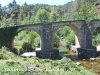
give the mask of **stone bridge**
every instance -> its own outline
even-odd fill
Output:
[[[79,20],[75,21],[65,21],[57,22],[45,23],[33,24],[23,25],[10,27],[0,28],[0,49],[2,46],[6,46],[10,48],[11,50],[13,47],[13,42],[14,38],[17,34],[23,30],[33,30],[37,32],[40,36],[41,40],[41,51],[37,51],[36,54],[39,57],[46,58],[50,58],[57,57],[59,55],[59,51],[53,48],[53,36],[56,31],[62,26],[69,26],[75,33],[75,46],[71,47],[74,49],[73,47],[75,47],[75,49],[79,52],[77,52],[79,56],[83,56],[83,57],[85,56],[90,57],[95,56],[95,54],[96,50],[92,48],[92,34],[95,29],[99,27],[100,27],[100,20],[91,20],[87,21],[83,20]]]

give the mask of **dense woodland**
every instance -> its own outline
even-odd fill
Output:
[[[16,4],[18,3],[14,0],[6,6],[4,6],[0,5],[0,27],[6,27],[21,24],[25,24],[26,22],[33,21],[35,23],[41,22],[56,21],[61,21],[59,20],[64,19],[68,21],[69,20],[84,20],[99,19],[100,17],[97,16],[99,15],[96,11],[96,6],[95,6],[100,0],[77,0],[66,3],[63,5],[56,5],[40,4],[29,4],[25,3],[22,5]],[[54,36],[53,42],[55,47],[59,47],[60,45],[61,39],[65,40],[65,45],[63,45],[64,47],[69,48],[71,44],[72,45],[73,45],[75,41],[74,38],[74,33],[70,28],[65,26],[66,27],[63,27],[59,28],[59,29]],[[19,33],[18,36],[15,37],[15,41],[17,40],[18,41],[23,41],[19,44],[21,45],[23,49],[27,49],[25,48],[28,47],[29,44],[32,45],[32,48],[35,47],[39,46],[40,41],[38,40],[40,39],[38,34],[36,32],[30,31],[23,31]],[[93,39],[93,44],[94,46],[99,45],[100,45],[100,36],[99,38],[100,34],[99,34],[100,29],[99,28],[94,32]],[[17,18],[17,21],[15,25],[13,21],[13,16]],[[18,45],[18,44],[16,41],[15,44]],[[27,37],[26,35],[27,33]]]
[[[16,4],[18,3],[14,0],[6,6],[3,6],[3,8],[1,4],[0,7],[0,21],[5,22],[6,20],[4,19],[7,19],[8,24],[9,22],[10,21],[14,18],[12,17],[13,15],[18,16],[18,21],[22,21],[20,22],[24,21],[23,22],[27,20],[34,20],[32,19],[39,20],[58,20],[58,17],[66,18],[66,20],[70,20],[77,19],[79,20],[84,19],[88,19],[92,18],[89,16],[93,15],[94,16],[97,14],[95,8],[96,3],[100,2],[98,1],[100,0],[77,0],[66,3],[63,5],[57,5],[59,6],[55,5],[41,4],[29,4],[25,3],[22,5]],[[85,15],[91,15],[86,17],[86,16],[84,18],[84,14]],[[3,25],[1,24],[3,27],[4,25],[3,23]],[[95,17],[91,17],[93,18]]]

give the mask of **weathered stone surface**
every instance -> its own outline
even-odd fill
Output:
[[[52,59],[53,58],[57,58],[59,55],[59,51],[57,50],[51,50],[49,51],[36,51],[36,56],[40,58],[51,58]]]
[[[96,56],[96,50],[94,49],[82,48],[77,48],[78,56],[78,57],[85,58],[92,58]]]

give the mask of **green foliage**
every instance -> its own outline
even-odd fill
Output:
[[[35,47],[39,47],[40,45],[40,37],[39,36],[35,38],[34,41],[34,45]]]
[[[16,41],[17,40],[21,40],[26,36],[27,30],[26,31],[24,30],[22,31],[19,33],[17,33],[19,34],[15,36]]]
[[[66,63],[71,62],[71,59],[64,57],[61,59],[61,63]]]
[[[44,9],[39,9],[36,14],[36,19],[40,21],[41,22],[48,22],[49,18],[49,13]]]
[[[23,42],[27,42],[29,44],[34,48],[36,46],[40,43],[39,39],[40,40],[39,34],[38,36],[37,32],[31,31],[29,31],[27,35],[23,38]],[[38,40],[38,41],[37,42],[37,40]]]
[[[98,34],[94,36],[92,41],[94,42],[92,42],[94,46],[100,45],[100,34]]]
[[[25,41],[22,45],[22,47],[25,53],[26,52],[27,52],[29,48],[30,47],[32,46],[28,43],[26,42]]]
[[[93,46],[99,46],[100,44],[100,27],[99,27],[93,32],[92,41]]]
[[[0,27],[5,27],[14,26],[14,24],[11,18],[7,19],[3,17],[2,20],[1,22],[0,20]]]
[[[13,52],[12,54],[8,48],[4,46],[4,48],[3,46],[0,50],[0,59],[8,59],[13,57],[14,56]]]
[[[72,1],[60,6],[57,6],[53,5],[55,6],[45,4],[41,4],[29,5],[26,3],[25,3],[22,5],[17,4],[17,2],[15,1],[11,2],[6,6],[4,7],[0,6],[0,20],[1,25],[0,27],[12,26],[14,25],[12,15],[19,15],[15,18],[19,18],[17,20],[17,25],[21,25],[30,24],[44,22],[59,21],[74,20],[82,20],[86,19],[84,20],[91,19],[100,19],[100,15],[96,14],[95,5],[98,1],[99,0],[80,0],[82,1],[78,0],[74,0],[76,1]],[[13,14],[16,13],[18,14]]]
[[[62,43],[61,44],[62,46],[67,46],[65,47],[69,49],[70,47],[70,45],[74,45],[75,43],[75,36],[74,32],[69,28],[71,27],[64,26],[59,28],[54,36],[53,41],[54,41],[54,45],[55,47],[59,47],[60,46],[60,42],[61,42],[64,42],[63,43],[62,45]],[[63,45],[64,43],[65,43],[65,45]],[[64,40],[66,41],[61,41]],[[60,41],[60,39],[61,39],[61,40]]]
[[[57,35],[61,38],[65,38],[69,33],[70,35],[71,30],[70,27],[66,26],[63,26],[59,28],[56,33],[57,33]]]
[[[27,34],[23,39],[24,42],[28,42],[29,44],[34,45],[34,42],[35,38],[36,38],[40,36],[36,33],[38,32],[30,31],[25,34]]]
[[[29,58],[25,58],[13,56],[14,58],[13,60],[8,63],[9,62],[0,60],[0,74],[3,75],[12,75],[10,74],[15,75],[26,75],[24,74],[32,75],[34,74],[38,75],[42,75],[40,74],[45,75],[58,75],[59,72],[59,75],[67,75],[65,74],[72,75],[93,75],[95,74],[91,73],[83,68],[82,66],[76,66],[74,62],[72,62],[70,58],[66,57],[65,57],[60,60],[54,60],[46,59],[42,59],[35,57]],[[18,62],[19,60],[19,64]]]
[[[60,43],[59,35],[58,37],[56,33],[53,38],[53,46],[58,48]]]
[[[93,15],[94,17],[95,11],[94,13],[95,7],[91,1],[91,0],[88,1],[88,4],[88,5],[83,5],[85,0],[76,0],[68,3],[64,5],[58,6],[52,6],[43,4],[29,5],[26,3],[25,3],[21,6],[20,6],[16,3],[15,9],[14,7],[13,9],[14,2],[15,0],[11,3],[9,3],[8,9],[1,7],[0,8],[0,27],[12,26],[14,25],[10,15],[7,17],[5,17],[6,13],[10,13],[14,11],[15,10],[19,11],[21,13],[18,16],[18,21],[22,21],[19,23],[26,24],[31,23],[31,19],[32,20],[34,24],[35,23],[52,21],[58,21],[58,15],[62,17],[59,19],[60,22],[61,20],[67,17],[67,20],[71,20],[75,19],[72,17],[75,16],[77,20],[85,19],[91,19],[91,15]],[[40,73],[38,74],[49,75],[58,75],[59,72],[59,75],[65,75],[63,74],[74,75],[92,75],[91,73],[85,70],[84,69],[84,68],[79,66],[79,67],[74,64],[69,58],[64,58],[60,60],[50,60],[50,62],[44,61],[43,61],[44,59],[35,58],[35,57],[31,59],[21,59],[21,57],[18,57],[18,58],[11,53],[8,52],[6,47],[3,47],[0,51],[0,59],[5,59],[14,58],[17,60],[19,59],[21,62],[21,64],[19,65],[9,65],[9,67],[8,67],[7,63],[0,63],[0,74],[3,75],[26,75],[24,74],[30,75]],[[24,46],[22,47],[26,50],[29,45],[32,45],[32,47],[37,46],[38,46],[39,42],[39,36],[34,32],[28,31],[30,32],[24,32],[20,34],[19,35],[19,36],[15,38],[16,40],[21,41],[22,39],[21,45],[23,44]],[[62,38],[66,39],[66,47],[68,47],[68,49],[71,44],[74,44],[74,33],[69,29],[66,30],[65,26],[64,28],[60,28],[56,34],[54,36],[54,43],[57,48],[59,45],[59,39]],[[8,72],[6,71],[5,73],[5,68],[12,68],[11,69],[15,68],[19,70],[16,71]],[[100,35],[95,36],[97,37],[94,36],[94,39],[98,40],[99,38]],[[29,71],[30,68],[34,70],[36,70],[34,71]],[[33,64],[36,65],[35,69],[34,69]],[[98,43],[100,42],[96,41],[96,44],[100,44]],[[26,71],[21,71],[23,69]],[[77,3],[76,5],[76,1],[78,1]],[[37,70],[36,68],[37,66],[38,68]],[[28,66],[25,65],[29,64]],[[87,2],[85,2],[86,4],[87,4]],[[77,4],[77,9],[76,7]],[[36,71],[38,71],[39,69],[39,72]],[[50,15],[50,19],[49,17]],[[94,19],[93,17],[92,19]],[[31,62],[32,64],[30,64]],[[73,6],[74,5],[76,6]],[[75,15],[72,15],[73,14]],[[1,60],[0,61],[2,62]],[[25,70],[26,69],[28,70]]]
[[[77,3],[76,8],[77,13],[74,15],[74,19],[76,20],[80,20],[78,19],[83,20],[88,20],[99,19],[99,15],[98,17],[97,14],[98,16],[95,4],[97,3],[97,0],[83,0],[79,1],[81,0],[76,0]]]
[[[68,36],[67,34],[66,41],[66,47],[69,48],[70,48],[70,45],[74,45],[75,43],[75,35],[73,31],[72,30]]]
[[[0,59],[8,59],[9,54],[8,56],[7,54],[7,50],[9,50],[5,47],[2,47],[0,51]]]
[[[40,46],[40,38],[38,34],[36,33],[38,32],[23,30],[25,31],[21,31],[18,35],[18,36],[15,37],[15,47],[18,48],[18,47],[21,48],[22,47],[24,51],[24,52],[31,48],[35,49],[33,48]]]
[[[51,7],[50,18],[51,21],[57,21],[59,16],[58,12],[57,11],[54,7]]]

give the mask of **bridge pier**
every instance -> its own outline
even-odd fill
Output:
[[[92,58],[96,56],[96,48],[93,48],[92,43],[92,34],[87,24],[81,29],[82,31],[81,30],[82,35],[81,40],[82,38],[81,42],[82,44],[80,48],[77,48],[77,52],[79,57],[86,58]],[[85,20],[85,22],[86,22],[86,21]]]
[[[53,49],[53,37],[52,28],[52,24],[44,24],[41,31],[41,36],[40,34],[41,38],[41,51],[36,51],[36,56],[42,58],[54,58],[59,56],[59,51],[57,49]]]

